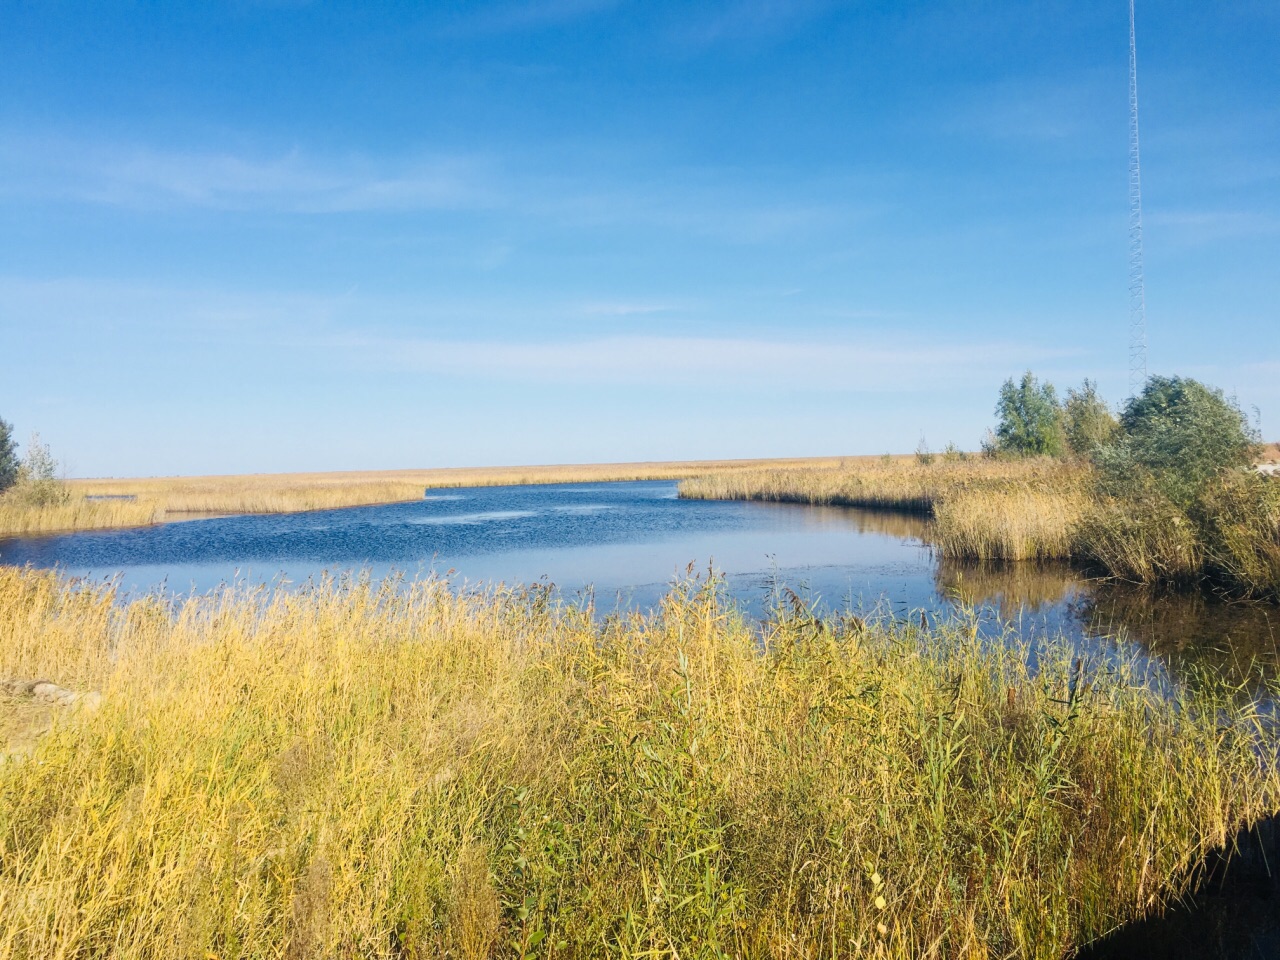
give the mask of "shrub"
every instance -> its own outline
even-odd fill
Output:
[[[17,445],[12,438],[12,426],[0,418],[0,495],[15,484],[18,477],[19,463],[16,452]]]
[[[1190,585],[1199,579],[1203,567],[1204,551],[1196,525],[1179,506],[1163,493],[1149,472],[1136,471],[1122,489],[1100,482],[1098,495],[1079,523],[1076,535],[1076,553],[1083,559],[1095,564],[1112,577],[1133,582]]]
[[[1217,390],[1188,377],[1151,377],[1141,394],[1129,400],[1120,419],[1122,434],[1119,444],[1098,459],[1111,474],[1130,473],[1135,467],[1149,471],[1162,491],[1177,505],[1188,509],[1209,481],[1228,468],[1249,465],[1257,440],[1240,408]]]
[[[915,454],[918,463],[925,466],[931,465],[935,459],[935,455],[931,450],[924,436],[922,436],[916,449]]]
[[[1062,411],[1062,425],[1067,445],[1072,453],[1081,457],[1091,458],[1098,449],[1114,441],[1119,431],[1119,424],[1115,416],[1097,392],[1097,384],[1085,378],[1080,389],[1069,389]]]
[[[27,507],[41,507],[67,503],[70,499],[70,493],[65,483],[57,477],[58,463],[52,456],[48,446],[40,441],[38,434],[33,434],[28,446],[26,455],[18,467],[16,481],[5,495],[8,501]]]
[[[996,409],[998,420],[996,435],[998,450],[1017,456],[1062,456],[1065,447],[1059,402],[1053,385],[1048,383],[1041,384],[1028,370],[1017,384],[1011,377],[1002,385]]]

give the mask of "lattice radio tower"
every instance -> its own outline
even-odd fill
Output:
[[[1135,396],[1142,390],[1147,378],[1147,346],[1142,225],[1136,46],[1134,0],[1129,1],[1130,36],[1129,41],[1129,310],[1130,317],[1129,356],[1129,387],[1131,396]]]

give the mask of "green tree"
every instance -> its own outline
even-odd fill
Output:
[[[16,451],[17,445],[12,438],[12,426],[0,417],[0,494],[5,491],[17,482],[19,471],[19,463]]]
[[[1091,458],[1098,449],[1114,441],[1119,430],[1118,420],[1097,392],[1097,384],[1085,378],[1080,389],[1068,389],[1067,398],[1062,411],[1062,424],[1066,442],[1072,453],[1081,457]]]
[[[1151,376],[1141,393],[1128,401],[1120,419],[1121,437],[1118,444],[1100,451],[1100,461],[1113,473],[1138,467],[1150,472],[1163,492],[1183,508],[1192,503],[1210,480],[1226,469],[1250,464],[1258,439],[1238,405],[1224,396],[1222,391],[1190,378]]]
[[[999,453],[1023,457],[1040,455],[1061,456],[1064,452],[1065,444],[1061,420],[1061,411],[1054,386],[1048,383],[1041,384],[1028,370],[1017,383],[1011,378],[1002,385],[996,409],[998,421],[995,433]]]

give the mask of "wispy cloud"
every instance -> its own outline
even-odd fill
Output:
[[[672,312],[676,308],[671,304],[619,301],[598,301],[581,304],[580,312],[589,316],[620,317],[645,316]]]
[[[635,224],[745,244],[810,233],[826,225],[857,223],[885,207],[872,185],[852,185],[869,200],[863,211],[831,199],[850,192],[850,183],[808,182],[777,183],[738,168],[667,168],[661,178],[602,175],[599,157],[583,160],[570,149],[547,148],[514,160],[497,155],[436,153],[400,158],[336,157],[310,154],[298,149],[276,154],[207,150],[179,150],[90,142],[54,136],[36,137],[0,133],[0,202],[70,202],[148,211],[184,209],[277,214],[468,212],[493,212],[591,229]]]
[[[1040,81],[1024,77],[979,85],[958,96],[939,118],[938,124],[945,133],[1013,143],[1018,142],[1056,144],[1075,139],[1090,144],[1106,114],[1105,105],[1110,100],[1120,103],[1106,85],[1109,79],[1094,72],[1067,79]],[[1116,119],[1123,121],[1122,104],[1113,111]]]
[[[905,344],[901,345],[762,338],[662,336],[613,336],[564,342],[514,342],[510,341],[340,337],[332,345],[364,364],[450,376],[533,383],[686,386],[735,390],[812,390],[838,392],[915,392],[971,383],[987,369],[1009,369],[1074,355],[1076,351],[1010,342]]]
[[[296,150],[273,156],[255,157],[220,151],[168,151],[142,147],[114,146],[53,138],[35,139],[8,135],[0,148],[0,197],[66,200],[119,206],[149,208],[176,206],[231,210],[265,210],[283,212],[395,211],[489,206],[495,203],[492,163],[480,157],[436,156],[390,164],[375,164],[357,159],[341,162],[318,163]]]
[[[1184,247],[1207,245],[1238,238],[1280,234],[1280,217],[1266,211],[1230,209],[1202,209],[1198,210],[1178,209],[1157,209],[1146,211],[1147,224],[1162,231],[1163,238]]]

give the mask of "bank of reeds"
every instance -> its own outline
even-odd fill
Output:
[[[968,459],[920,464],[913,458],[891,458],[818,468],[785,468],[762,471],[743,471],[685,481],[680,484],[681,496],[699,499],[734,499],[827,504],[922,513],[935,518],[928,535],[945,556],[986,561],[1060,558],[1072,555],[1072,534],[1087,503],[1087,467],[1050,459],[1012,460]]]
[[[1135,470],[1118,493],[1097,482],[1092,468],[1086,463],[1048,460],[978,460],[920,463],[911,458],[823,467],[743,471],[681,482],[682,497],[832,504],[922,513],[932,518],[923,535],[947,558],[980,561],[1071,559],[1086,563],[1101,574],[1135,583],[1189,585],[1208,583],[1225,593],[1256,598],[1280,598],[1280,480],[1244,470],[1228,470],[1208,484],[1189,508],[1172,502],[1152,477]]]
[[[104,693],[97,712],[69,709],[25,757],[0,764],[0,957],[682,957],[1058,957],[1178,894],[1187,867],[1242,826],[1280,807],[1274,736],[1257,707],[1212,682],[1166,700],[1123,664],[1079,664],[1066,646],[1041,647],[1034,677],[1024,648],[979,641],[971,624],[818,622],[801,610],[777,616],[761,636],[725,606],[714,585],[680,584],[656,614],[598,620],[537,590],[460,595],[440,583],[323,585],[295,593],[227,593],[170,604],[153,598],[119,605],[105,588],[76,587],[47,573],[0,568],[0,675],[39,676]]]
[[[7,535],[17,536],[59,531],[119,528],[151,524],[157,521],[163,511],[155,501],[93,500],[73,493],[63,501],[54,503],[29,504],[0,497],[0,537]]]

